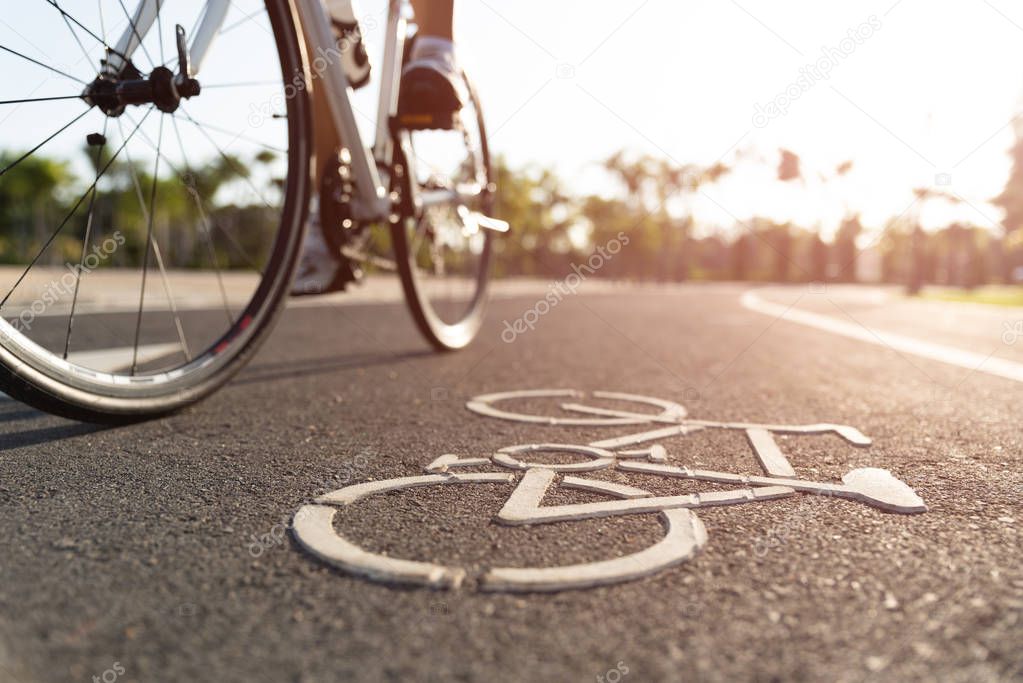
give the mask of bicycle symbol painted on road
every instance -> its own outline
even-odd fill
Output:
[[[607,560],[555,567],[492,567],[476,578],[479,589],[494,591],[553,591],[605,585],[640,578],[692,559],[707,542],[706,530],[694,510],[707,507],[763,502],[809,492],[856,501],[887,512],[910,514],[924,512],[928,508],[914,490],[882,468],[851,469],[838,483],[800,479],[773,436],[781,434],[834,434],[853,446],[868,447],[872,441],[854,427],[827,423],[797,425],[720,422],[690,418],[683,404],[633,394],[563,390],[527,390],[480,395],[466,403],[469,410],[481,416],[541,425],[575,427],[646,427],[642,430],[585,444],[539,443],[508,446],[482,458],[442,454],[425,467],[426,474],[350,485],[321,496],[296,512],[292,529],[299,544],[320,560],[354,574],[385,583],[417,584],[438,588],[458,588],[467,577],[466,569],[429,562],[399,559],[367,551],[346,538],[335,527],[336,513],[372,495],[419,487],[458,485],[505,485],[511,492],[493,521],[506,525],[538,525],[635,514],[659,513],[666,532],[660,541],[636,553]],[[706,430],[742,431],[764,475],[751,475],[696,469],[673,463],[665,446],[657,442]],[[611,469],[618,471],[736,486],[732,489],[658,496],[641,488],[589,477],[584,474]],[[607,496],[606,501],[543,506],[544,497],[555,488],[582,490]],[[501,404],[524,400],[559,399],[561,416],[545,416],[504,410]],[[576,454],[584,458],[577,462],[553,464],[529,461],[541,453]],[[583,400],[638,404],[637,411],[587,405]]]

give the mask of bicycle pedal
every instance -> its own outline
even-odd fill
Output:
[[[469,210],[465,205],[459,205],[457,209],[458,214],[470,234],[476,234],[481,228],[496,232],[505,233],[510,232],[510,225],[508,222],[488,216],[480,212]]]
[[[497,232],[506,233],[510,232],[510,224],[506,221],[498,219],[476,212],[474,217],[478,225],[485,229]]]
[[[398,114],[395,118],[396,128],[410,131],[421,130],[456,130],[462,122],[457,111],[449,114],[439,114],[428,112],[423,113],[419,112],[408,112]]]

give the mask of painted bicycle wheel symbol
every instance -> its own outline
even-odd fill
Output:
[[[351,573],[381,582],[417,584],[438,588],[458,588],[468,576],[465,568],[396,558],[367,551],[344,537],[335,527],[337,512],[373,495],[417,487],[461,485],[500,485],[511,488],[509,497],[493,521],[507,526],[564,523],[600,517],[658,513],[666,533],[658,542],[631,555],[600,561],[554,567],[492,567],[476,578],[479,589],[499,591],[554,591],[622,582],[646,576],[693,558],[708,540],[705,528],[693,510],[707,507],[762,502],[809,492],[856,501],[887,512],[920,513],[928,508],[914,491],[884,468],[857,468],[844,475],[841,484],[800,479],[773,436],[777,434],[834,434],[856,447],[868,447],[872,441],[852,426],[825,423],[802,425],[763,424],[690,419],[682,404],[631,394],[595,392],[590,396],[571,390],[528,390],[478,396],[466,404],[470,411],[489,417],[540,424],[568,426],[655,426],[645,431],[599,440],[585,445],[547,443],[510,446],[484,457],[439,456],[426,467],[426,474],[350,485],[322,496],[297,511],[292,529],[300,545],[321,560]],[[709,429],[743,431],[764,475],[750,475],[697,469],[671,464],[666,447],[656,442]],[[659,496],[640,488],[579,475],[606,469],[737,486],[729,490]],[[561,416],[543,416],[505,410],[497,405],[508,400],[575,399],[560,405]],[[554,505],[541,504],[553,486],[606,495],[607,501]],[[584,457],[580,462],[549,464],[529,460],[541,453],[569,453]],[[586,398],[640,404],[641,412],[575,403]],[[496,466],[500,471],[467,471]],[[660,410],[652,414],[647,405]]]

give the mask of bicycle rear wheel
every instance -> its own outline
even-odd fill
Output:
[[[180,73],[178,40],[191,40],[214,4],[194,1],[156,3],[157,15],[147,31],[140,2],[102,0],[65,9],[55,2],[33,4],[0,31],[0,59],[7,89],[0,99],[0,251],[0,390],[40,409],[76,419],[101,422],[129,421],[169,413],[209,395],[239,370],[266,337],[284,301],[300,247],[309,190],[310,116],[300,35],[288,0],[229,8],[191,92],[181,79],[167,84]],[[113,46],[126,29],[142,40],[128,55]]]
[[[394,183],[400,194],[407,196],[457,190],[473,198],[460,207],[453,204],[438,204],[420,210],[403,201],[404,216],[392,225],[392,242],[407,304],[418,327],[427,340],[438,350],[455,350],[468,345],[480,330],[486,309],[492,247],[492,232],[467,224],[465,213],[476,211],[488,216],[493,214],[495,186],[482,111],[476,90],[467,79],[471,99],[460,113],[461,125],[457,130],[401,132],[395,146],[396,157]],[[401,145],[401,136],[408,134],[407,144]]]

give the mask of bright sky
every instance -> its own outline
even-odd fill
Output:
[[[931,201],[921,218],[932,229],[955,219],[996,226],[1001,212],[986,201],[1002,190],[1009,168],[1012,124],[1023,99],[1023,8],[1006,0],[933,1],[919,0],[869,0],[855,3],[815,0],[622,0],[618,2],[457,0],[457,34],[464,63],[479,85],[494,147],[516,166],[553,166],[576,192],[606,192],[614,189],[598,163],[620,148],[688,163],[739,162],[735,173],[702,193],[693,204],[701,225],[727,228],[756,214],[832,231],[846,210],[860,211],[868,228],[879,229],[889,217],[914,210],[912,188],[925,187],[950,191],[964,200],[958,207]],[[47,1],[26,4],[21,15],[0,21],[0,38],[20,49],[67,66],[86,79],[91,67],[66,35],[56,42],[51,31],[63,29]],[[263,58],[250,53],[270,37],[264,28],[248,26],[219,41],[215,47],[232,58],[215,60],[206,80],[244,80],[246,68]],[[24,105],[0,117],[0,146],[16,147],[63,122],[43,120],[45,105]],[[68,83],[23,62],[11,88],[19,93],[66,94]],[[216,133],[226,145],[256,92],[245,92],[231,106],[202,111],[203,102],[189,104],[202,117],[231,129]],[[386,0],[356,0],[377,65],[382,47]],[[781,146],[802,156],[806,184],[776,182],[774,174]],[[372,87],[356,95],[362,123],[372,124],[376,93]],[[754,120],[754,114],[791,88],[797,96],[780,112]],[[91,26],[99,25],[94,2],[65,0]],[[240,23],[260,2],[233,0],[229,23]],[[819,177],[850,158],[854,168],[847,177],[825,183]],[[96,123],[84,120],[69,149],[74,155]],[[274,128],[246,129],[246,137],[271,136]],[[120,5],[108,1],[108,23],[116,24]],[[184,11],[197,0],[179,0],[165,9]],[[827,79],[806,69],[829,67]],[[145,125],[155,137],[157,117]],[[60,140],[46,148],[58,153]]]
[[[578,191],[605,188],[594,163],[622,147],[687,162],[733,161],[738,150],[769,161],[769,167],[753,163],[697,200],[696,209],[702,221],[724,225],[758,214],[831,229],[848,206],[862,211],[867,226],[876,227],[912,204],[912,187],[935,187],[938,174],[951,175],[950,190],[969,202],[954,210],[936,204],[922,218],[932,228],[956,216],[984,226],[996,223],[1001,213],[985,201],[1001,191],[1009,169],[1010,120],[1021,108],[1023,59],[1023,7],[1005,0],[928,1],[714,0],[622,0],[618,2],[460,0],[456,3],[457,31],[468,67],[480,83],[496,149],[515,163],[556,166]],[[752,121],[756,103],[766,105],[800,77],[800,69],[819,60],[823,48],[846,50],[834,57],[830,78],[814,82],[792,102],[786,113],[757,128]],[[779,146],[802,155],[807,186],[782,185],[772,179]],[[849,177],[825,187],[815,178],[848,158],[855,163]],[[859,44],[841,40],[866,23]]]

